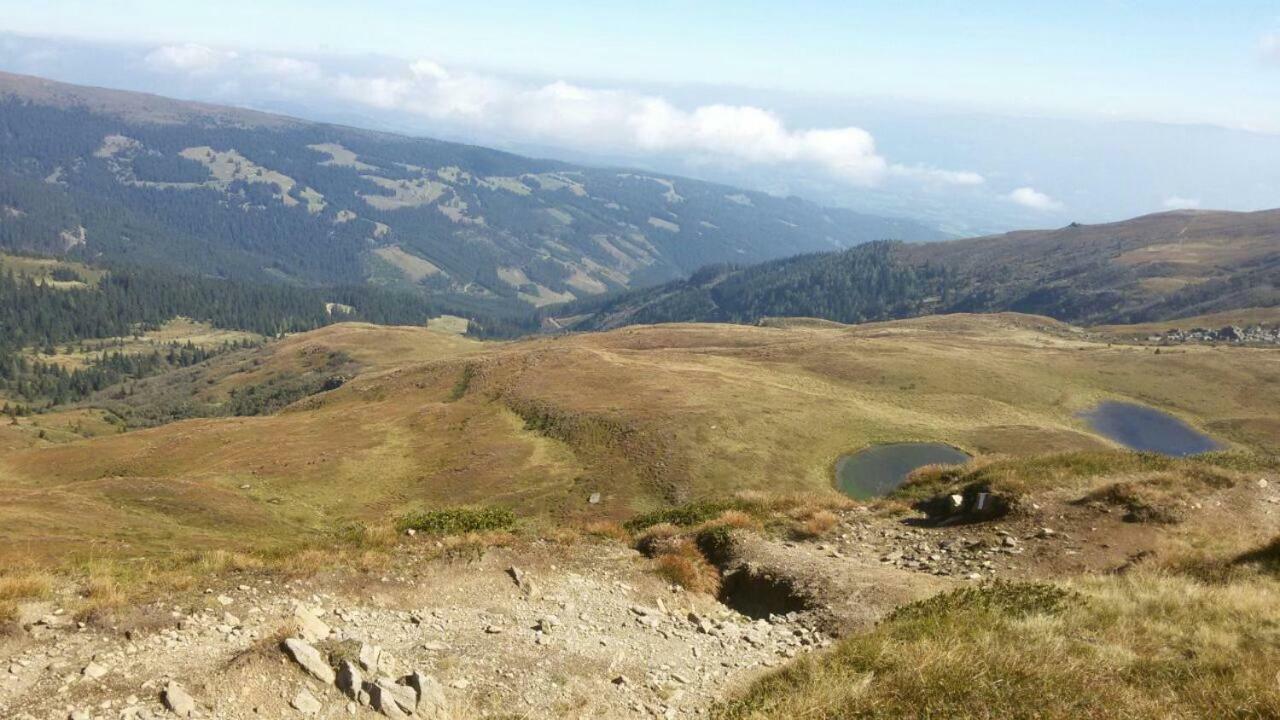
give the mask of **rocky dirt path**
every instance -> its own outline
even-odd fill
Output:
[[[474,563],[418,559],[415,551],[402,552],[388,575],[372,579],[342,572],[285,584],[260,578],[140,609],[147,620],[126,631],[79,626],[51,606],[27,608],[30,631],[0,644],[0,718],[140,718],[174,716],[162,698],[172,680],[194,699],[193,718],[375,717],[376,698],[347,697],[327,678],[318,679],[279,650],[282,638],[303,635],[321,655],[349,658],[367,681],[384,677],[393,682],[418,670],[436,681],[447,706],[436,716],[459,717],[499,714],[520,717],[674,717],[696,715],[728,689],[829,640],[792,617],[752,620],[709,598],[676,591],[651,574],[637,553],[620,545],[583,543],[493,550]]]
[[[1000,577],[1030,578],[1117,571],[1157,555],[1182,529],[1124,522],[1119,512],[1048,495],[1016,517],[973,525],[921,527],[860,508],[840,514],[840,523],[822,540],[801,542],[738,533],[732,557],[722,559],[725,602],[669,586],[652,573],[650,561],[616,542],[585,540],[567,544],[538,541],[489,551],[473,562],[432,557],[430,540],[409,540],[395,552],[390,567],[379,576],[340,569],[297,582],[248,575],[128,611],[114,627],[80,626],[51,602],[23,607],[26,630],[0,640],[0,719],[128,720],[182,716],[220,719],[378,717],[441,717],[601,718],[698,717],[716,700],[795,656],[828,645],[833,637],[866,628],[893,607],[956,586]],[[1242,532],[1268,538],[1280,529],[1280,484],[1260,480],[1204,496],[1183,526],[1196,534]],[[282,640],[295,637],[291,655],[282,649]]]

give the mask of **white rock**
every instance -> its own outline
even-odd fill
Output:
[[[318,642],[328,638],[332,632],[330,627],[322,621],[311,611],[301,605],[297,605],[294,609],[293,618],[297,626],[299,633],[303,639],[309,642]]]
[[[368,643],[362,643],[359,648],[358,659],[361,667],[366,671],[373,673],[378,672],[379,663],[382,653],[381,647]]]
[[[176,681],[170,681],[163,692],[162,701],[169,710],[180,717],[190,717],[194,714],[196,707],[194,699]]]
[[[417,711],[423,717],[443,717],[447,710],[447,701],[443,685],[432,676],[424,674],[420,671],[416,671],[404,679],[405,683],[415,692]]]
[[[295,696],[289,704],[303,715],[314,715],[320,712],[322,706],[312,693],[303,687]]]
[[[289,656],[311,675],[325,684],[332,684],[335,680],[335,673],[321,655],[318,650],[304,640],[296,638],[289,638],[284,641],[284,647]]]

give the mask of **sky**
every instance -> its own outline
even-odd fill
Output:
[[[961,104],[991,110],[1029,110],[1280,130],[1280,3],[1243,0],[1128,2],[1122,0],[873,2],[842,0],[790,0],[784,3],[747,0],[546,1],[410,2],[405,0],[222,2],[6,0],[0,3],[0,25],[13,32],[152,43],[193,42],[220,47],[298,53],[378,53],[506,72],[602,80],[729,85],[829,94],[888,95]]]
[[[537,154],[644,165],[867,209],[941,218],[952,215],[958,231],[1032,222],[1201,205],[1247,208],[1267,204],[1280,179],[1272,175],[1193,187],[1201,170],[1180,159],[1167,170],[1136,161],[1161,188],[1122,203],[1087,197],[1088,173],[1071,175],[1073,159],[1050,139],[1036,144],[1032,128],[1041,119],[1072,121],[1124,145],[1097,144],[1098,162],[1122,163],[1133,141],[1123,123],[1151,123],[1184,127],[1145,152],[1156,158],[1219,142],[1204,126],[1244,132],[1227,143],[1242,163],[1266,157],[1280,128],[1280,3],[1237,0],[1219,2],[1088,0],[1073,2],[854,2],[850,0],[585,2],[578,0],[447,2],[392,0],[243,2],[0,0],[0,69],[261,108],[483,143]],[[1018,154],[994,162],[987,147],[992,136],[1008,131],[1006,118],[1022,122],[1013,134],[1028,137]],[[955,134],[958,125],[972,128],[973,136]]]

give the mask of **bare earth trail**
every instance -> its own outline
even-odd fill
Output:
[[[947,527],[916,527],[906,518],[863,507],[843,512],[835,529],[821,540],[801,542],[739,532],[732,557],[725,560],[725,603],[664,584],[636,551],[611,541],[535,542],[490,550],[477,560],[438,557],[432,539],[410,538],[394,553],[390,566],[377,573],[338,569],[294,582],[252,574],[222,578],[219,584],[131,610],[109,627],[79,627],[50,601],[24,607],[29,632],[0,641],[0,715],[7,718],[140,718],[173,716],[160,701],[162,689],[173,679],[198,700],[197,716],[210,718],[379,717],[378,713],[308,675],[280,651],[280,640],[295,631],[299,605],[332,629],[334,635],[315,644],[324,652],[355,659],[363,644],[381,649],[378,667],[365,675],[398,678],[417,669],[441,682],[449,706],[439,717],[621,718],[693,717],[763,673],[843,635],[867,629],[894,607],[953,587],[994,578],[1041,578],[1124,571],[1176,551],[1182,541],[1215,535],[1244,545],[1280,533],[1280,486],[1273,478],[1206,493],[1189,519],[1174,527],[1129,523],[1106,507],[1079,505],[1073,493],[1044,492],[1027,512],[1000,521]],[[303,689],[318,700],[318,710],[296,708]]]

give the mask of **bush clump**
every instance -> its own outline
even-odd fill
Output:
[[[408,513],[397,520],[396,527],[401,533],[409,529],[431,535],[454,535],[511,530],[515,526],[516,518],[513,512],[505,508],[485,507],[457,507]]]
[[[717,518],[730,510],[748,514],[756,514],[761,510],[753,503],[742,498],[722,501],[699,501],[641,514],[627,521],[624,526],[633,533],[660,524],[668,524],[680,527],[688,527],[698,525]]]
[[[1051,584],[1041,583],[1013,582],[999,580],[979,586],[966,587],[895,608],[885,619],[889,622],[901,622],[944,617],[959,613],[988,612],[1011,618],[1020,618],[1038,614],[1054,615],[1060,612],[1080,598],[1076,593]]]

